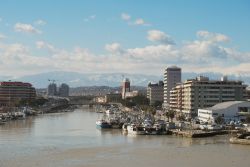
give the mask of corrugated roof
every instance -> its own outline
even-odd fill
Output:
[[[250,107],[250,102],[246,101],[227,101],[229,102],[225,102],[219,103],[217,104],[212,107],[206,109],[213,110],[218,110],[225,109],[232,106],[241,104],[245,103],[249,105]]]

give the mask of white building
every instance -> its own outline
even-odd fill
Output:
[[[213,123],[218,116],[221,116],[224,120],[225,122],[236,121],[244,121],[246,115],[250,114],[250,102],[248,101],[231,101],[227,102],[224,102],[217,104],[212,107],[204,109],[198,109],[198,119],[202,122],[206,122]]]
[[[172,66],[165,69],[164,76],[164,106],[169,106],[170,100],[170,92],[176,85],[176,84],[181,82],[181,68],[180,68],[176,66]]]

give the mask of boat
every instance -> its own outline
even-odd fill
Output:
[[[250,145],[250,131],[249,133],[248,131],[243,133],[237,134],[237,136],[229,138],[231,139],[229,140],[231,144],[237,144]]]
[[[138,125],[134,124],[129,124],[131,125],[127,125],[127,130],[128,134],[139,135],[145,135],[146,134],[145,129],[143,126]]]
[[[103,119],[98,120],[96,121],[96,125],[98,128],[107,129],[112,128],[112,125],[110,123]]]
[[[237,137],[231,137],[233,138],[229,138],[231,139],[229,140],[231,144],[239,144],[246,145],[250,145],[250,139],[241,139]]]
[[[111,109],[109,109],[104,112],[108,115],[114,114],[114,111]]]
[[[160,135],[167,134],[166,123],[164,120],[158,120],[158,122],[157,120],[153,126],[153,129],[155,129],[157,135]]]

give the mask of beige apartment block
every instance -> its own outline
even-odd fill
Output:
[[[230,101],[242,101],[246,100],[246,85],[244,85],[242,81],[231,81],[224,77],[220,80],[209,80],[209,78],[200,76],[195,79],[188,80],[181,84],[176,86],[171,90],[170,97],[170,109],[184,114],[187,116],[197,116],[198,109],[211,107],[218,103]]]

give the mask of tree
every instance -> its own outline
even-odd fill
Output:
[[[224,122],[224,118],[221,116],[219,116],[215,118],[215,123],[218,124],[223,124]]]
[[[174,116],[175,118],[175,111],[171,110],[169,112],[169,116],[171,120],[172,123]]]
[[[176,118],[180,121],[185,121],[186,120],[185,115],[182,114],[180,115]]]
[[[250,123],[250,115],[247,115],[246,118],[245,122],[248,123]]]
[[[131,101],[138,105],[149,105],[149,100],[146,96],[140,95],[134,97],[133,98],[132,96]]]
[[[147,106],[149,105],[149,101],[146,97],[142,95],[139,95],[131,98],[129,98],[122,100],[122,104],[126,106],[126,107],[130,107],[130,108],[137,105],[140,106]]]
[[[155,101],[153,104],[154,107],[157,108],[155,107],[160,107],[161,109],[162,103],[161,101]]]
[[[175,112],[172,110],[168,110],[165,114],[168,119],[168,122],[170,118],[172,123],[174,116],[175,118]]]

